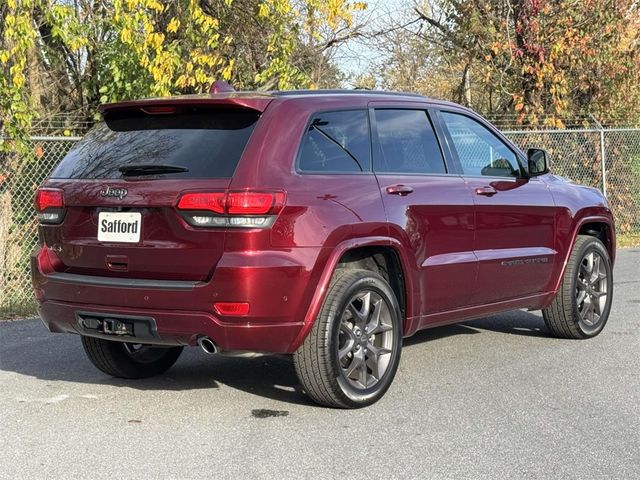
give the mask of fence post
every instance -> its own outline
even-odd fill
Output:
[[[606,168],[605,145],[605,129],[601,124],[592,114],[589,115],[598,128],[600,135],[600,143],[601,163],[602,185],[602,191],[605,198],[607,197],[606,180]]]

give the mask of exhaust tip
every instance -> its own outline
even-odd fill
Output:
[[[199,345],[205,353],[210,354],[215,354],[219,353],[219,349],[215,343],[211,338],[207,337],[199,337],[197,341]]]

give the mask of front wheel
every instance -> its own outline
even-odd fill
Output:
[[[133,379],[144,378],[164,373],[176,362],[182,351],[183,347],[163,347],[106,340],[82,335],[82,343],[89,360],[100,370],[109,375],[120,378]]]
[[[402,339],[402,326],[400,309],[393,290],[381,276],[368,270],[338,270],[334,276],[321,311],[311,331],[300,348],[294,353],[294,363],[299,380],[307,394],[317,403],[327,406],[342,408],[357,408],[369,405],[380,399],[391,385],[399,364]]]
[[[611,261],[607,250],[600,240],[591,236],[582,235],[577,237],[567,264],[560,288],[552,304],[547,308],[543,310],[543,316],[546,324],[553,335],[563,338],[580,339],[590,338],[599,334],[607,322],[611,306],[613,291],[613,277]]]

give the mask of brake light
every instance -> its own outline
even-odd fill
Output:
[[[214,302],[214,308],[219,315],[230,316],[246,316],[249,312],[249,303],[245,302]]]
[[[256,228],[269,228],[275,220],[276,216],[284,207],[287,195],[281,191],[231,191],[229,192],[203,192],[185,193],[179,200],[177,206],[185,220],[193,226],[208,227],[233,227]]]
[[[61,222],[64,216],[64,200],[63,191],[59,189],[49,188],[39,188],[36,192],[34,202],[38,220],[42,223],[54,224]]]
[[[175,106],[146,106],[139,109],[147,114],[156,115],[171,114],[176,113],[177,109]]]
[[[255,215],[274,214],[279,212],[284,205],[284,192],[253,192],[247,191],[245,192],[229,192],[226,203],[227,211],[230,215]]]
[[[183,210],[204,210],[222,214],[225,213],[225,192],[213,192],[211,193],[188,193],[183,195],[180,199],[178,205],[178,209]]]
[[[62,190],[56,189],[45,188],[41,188],[36,191],[35,200],[35,207],[38,212],[42,212],[48,208],[62,208],[64,205],[63,194]]]

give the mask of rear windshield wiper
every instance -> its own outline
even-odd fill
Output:
[[[137,165],[126,165],[119,167],[119,171],[125,176],[130,176],[149,175],[171,173],[180,173],[190,171],[187,167],[176,165],[150,164],[139,164]]]
[[[351,152],[337,140],[321,128],[320,129],[320,125],[324,126],[328,122],[323,122],[319,119],[315,119],[311,124],[310,127],[316,130],[326,138],[335,144],[340,148],[356,163],[360,170],[360,171],[364,171],[363,167],[353,153]]]

